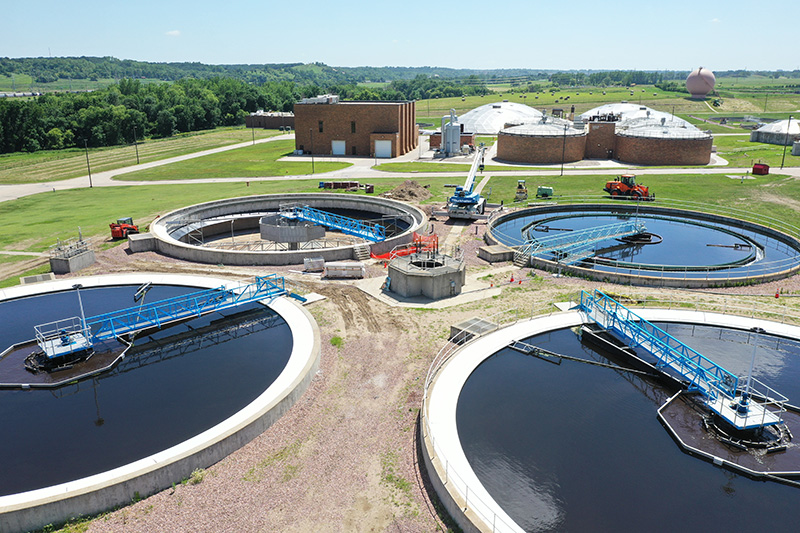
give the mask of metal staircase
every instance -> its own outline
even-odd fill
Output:
[[[365,244],[358,244],[353,247],[355,258],[359,261],[365,261],[371,259],[370,249],[369,245]]]
[[[740,389],[738,377],[648,321],[640,317],[600,291],[596,290],[592,295],[582,290],[580,308],[592,320],[608,332],[612,333],[632,348],[640,347],[655,359],[655,366],[663,372],[671,372],[686,381],[688,390],[697,392],[704,396],[707,407],[738,429],[749,429],[781,423],[780,413],[788,399],[768,387],[763,391],[751,391],[749,382],[746,390]],[[778,413],[766,409],[768,405],[778,408]],[[765,399],[762,403],[754,402],[753,397]]]

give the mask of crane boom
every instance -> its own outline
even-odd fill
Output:
[[[479,169],[483,169],[484,156],[486,148],[481,146],[476,153],[470,170],[463,186],[457,186],[454,193],[450,198],[448,202],[448,212],[451,217],[460,218],[478,218],[473,215],[482,215],[485,201],[478,193],[474,191],[476,175]]]

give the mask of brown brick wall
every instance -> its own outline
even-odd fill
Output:
[[[617,135],[615,159],[628,163],[646,165],[707,165],[710,161],[713,139],[676,139],[648,138]]]
[[[460,137],[460,145],[475,145],[475,133],[462,133]],[[438,133],[431,134],[429,140],[430,148],[433,149],[441,147],[441,138],[442,136],[440,132],[436,132]]]
[[[354,147],[358,156],[374,156],[373,134],[388,134],[393,140],[393,158],[402,155],[415,148],[418,142],[418,130],[414,121],[415,111],[415,102],[340,102],[336,104],[294,104],[296,149],[302,149],[307,152],[311,152],[313,136],[313,153],[321,155],[331,155],[331,141],[337,140],[346,142],[345,154],[350,156]],[[323,132],[319,132],[319,121],[323,121]],[[352,133],[352,122],[356,123],[356,132]]]
[[[281,116],[259,115],[249,115],[245,117],[245,124],[247,128],[254,128],[277,129],[282,126],[284,127],[288,126],[294,129],[294,116]]]
[[[612,122],[588,122],[588,133],[586,141],[585,159],[607,159],[609,149],[613,152],[616,158],[616,140],[615,131],[616,123]]]
[[[563,136],[527,136],[506,134],[501,131],[498,136],[497,147],[497,158],[504,161],[539,164],[554,164],[562,162],[562,150],[564,154],[563,161],[568,163],[584,159],[584,152],[587,139],[587,135]]]

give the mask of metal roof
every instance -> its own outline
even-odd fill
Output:
[[[616,130],[616,134],[635,137],[680,139],[708,139],[713,136],[709,133],[703,131],[688,123],[684,125],[667,121],[662,122],[652,118],[644,119],[633,119],[617,125]]]
[[[464,125],[464,131],[479,134],[497,134],[507,123],[516,123],[535,122],[541,119],[542,113],[532,107],[522,104],[504,101],[487,104],[474,109],[458,117],[458,122]]]
[[[692,126],[688,122],[669,113],[658,111],[642,105],[623,102],[619,103],[606,104],[592,109],[580,115],[581,120],[588,122],[590,117],[601,115],[608,115],[612,114],[620,116],[619,123],[623,123],[629,121],[639,119],[654,119],[659,122],[662,117],[673,127],[677,127]]]
[[[502,134],[526,136],[576,136],[585,135],[584,129],[577,129],[572,126],[572,122],[565,120],[552,117],[547,117],[536,122],[523,124],[509,127],[502,130]]]
[[[796,118],[791,118],[791,124],[789,124],[790,120],[782,120],[770,123],[760,127],[755,131],[764,132],[775,133],[793,135],[800,134],[800,120]]]

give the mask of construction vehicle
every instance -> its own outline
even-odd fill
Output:
[[[631,174],[618,176],[614,181],[607,182],[603,190],[612,196],[612,198],[626,198],[636,200],[651,201],[655,199],[655,195],[649,193],[649,188],[643,185],[637,184],[635,180],[635,175]]]
[[[527,200],[528,196],[528,193],[525,180],[518,180],[515,196],[515,200],[516,202]]]
[[[139,233],[139,229],[137,225],[134,224],[131,217],[117,219],[116,223],[110,223],[111,235],[112,239],[119,239],[126,238],[130,234],[135,234]]]
[[[479,193],[474,191],[475,183],[475,176],[479,168],[483,169],[483,161],[486,148],[482,146],[476,151],[474,160],[466,180],[463,186],[457,186],[453,195],[449,199],[447,205],[447,209],[449,217],[454,218],[463,218],[472,219],[479,218],[484,212],[486,201]]]

